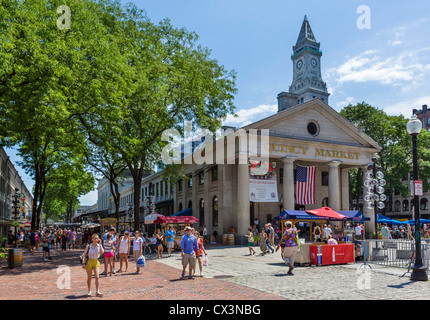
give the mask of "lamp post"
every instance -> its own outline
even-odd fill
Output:
[[[130,226],[130,230],[132,228],[132,224],[134,221],[134,212],[132,204],[133,203],[129,203],[129,207],[127,211],[127,219]]]
[[[420,223],[419,202],[419,197],[414,191],[415,229],[415,260],[410,279],[414,281],[428,281],[427,268],[423,264],[421,249]],[[418,178],[418,165],[417,144],[418,136],[420,133],[422,128],[422,124],[415,114],[411,118],[407,125],[407,132],[411,135],[412,139],[413,163],[413,170],[414,186],[416,181]]]
[[[18,243],[17,238],[16,240],[17,234],[17,228],[19,224],[18,219],[19,211],[19,195],[18,193],[19,189],[17,188],[15,188],[15,193],[16,194],[12,195],[13,200],[12,203],[13,204],[12,209],[13,207],[14,223],[13,223],[15,230],[15,247],[17,247]]]
[[[365,173],[366,180],[365,180],[364,184],[366,188],[366,194],[364,198],[367,203],[367,209],[374,209],[374,221],[375,235],[375,239],[377,239],[377,219],[378,209],[381,210],[385,208],[385,202],[387,198],[384,193],[385,191],[383,187],[386,185],[386,181],[382,172],[382,168],[376,166],[376,157],[372,157],[372,163],[368,164],[368,172]]]

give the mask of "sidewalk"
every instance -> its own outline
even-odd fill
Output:
[[[3,263],[0,269],[0,276],[2,283],[0,287],[0,300],[74,300],[78,299],[111,300],[279,300],[284,299],[278,296],[218,279],[203,278],[197,277],[193,280],[180,280],[181,270],[150,259],[154,256],[147,256],[147,266],[143,268],[140,275],[134,275],[135,269],[135,264],[132,257],[129,258],[129,268],[128,272],[100,278],[100,290],[105,296],[101,298],[94,297],[86,297],[87,290],[86,281],[86,271],[79,265],[79,256],[84,250],[75,250],[63,252],[55,249],[51,251],[52,260],[43,263],[41,248],[37,253],[24,252],[24,261],[23,266],[8,270],[7,263]],[[70,289],[64,288],[66,275],[70,273]],[[103,259],[100,259],[101,265],[100,271],[104,270]],[[94,278],[92,284],[92,292],[95,293]],[[119,262],[116,262],[116,269],[119,270]],[[172,257],[161,260],[174,259]]]

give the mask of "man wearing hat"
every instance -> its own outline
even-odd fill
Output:
[[[195,267],[196,259],[195,251],[198,250],[198,245],[196,237],[193,235],[191,227],[187,226],[184,231],[185,233],[181,240],[181,251],[183,271],[182,272],[182,278],[184,278],[187,265],[189,264],[189,279],[194,279],[192,275],[192,271]]]

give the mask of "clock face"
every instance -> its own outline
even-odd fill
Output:
[[[313,66],[314,68],[317,66],[317,62],[315,58],[312,58],[311,61],[312,68]]]
[[[303,65],[303,61],[301,60],[299,60],[296,65],[297,68],[300,69],[301,69]]]

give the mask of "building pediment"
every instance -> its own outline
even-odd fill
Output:
[[[323,146],[337,145],[345,147],[361,148],[369,150],[374,149],[375,153],[380,151],[381,147],[372,139],[356,127],[350,122],[329,106],[319,99],[315,99],[310,101],[279,112],[274,115],[246,126],[242,129],[268,129],[271,139],[279,142],[282,139],[298,141],[302,141],[306,145],[325,145]]]

